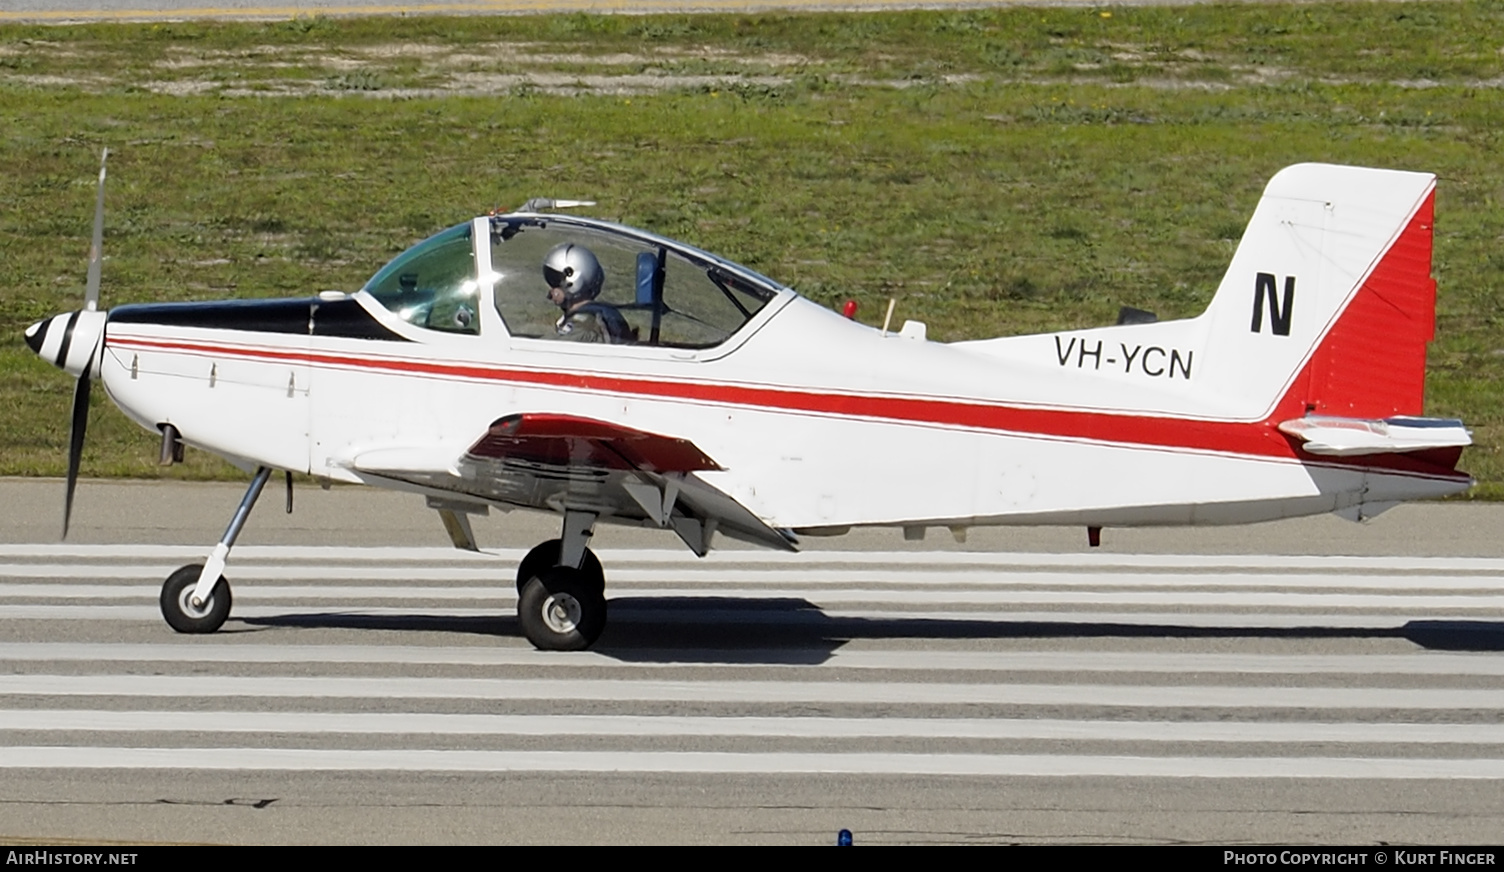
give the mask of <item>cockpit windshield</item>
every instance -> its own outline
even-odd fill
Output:
[[[453,333],[474,334],[479,332],[478,301],[480,296],[471,241],[472,225],[467,223],[445,230],[407,250],[374,275],[363,288],[389,310],[414,326]]]
[[[547,217],[503,216],[492,221],[491,260],[495,283],[495,306],[514,337],[706,349],[724,342],[778,294],[776,286],[710,256],[644,234]]]

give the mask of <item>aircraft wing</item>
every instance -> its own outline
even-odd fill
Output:
[[[610,422],[559,414],[529,413],[508,415],[497,420],[459,457],[440,457],[430,450],[398,448],[363,451],[352,464],[356,470],[478,500],[542,509],[588,511],[605,518],[673,529],[697,555],[705,555],[716,531],[749,542],[788,551],[796,550],[792,534],[772,528],[725,492],[700,478],[697,473],[722,470],[721,466],[689,440],[642,431]],[[430,495],[430,504],[444,512],[454,506]]]

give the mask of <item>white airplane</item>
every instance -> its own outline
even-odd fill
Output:
[[[802,536],[836,535],[858,526],[901,527],[910,539],[935,526],[962,535],[974,525],[1085,525],[1094,545],[1102,526],[1235,524],[1331,512],[1359,521],[1402,501],[1462,492],[1473,480],[1454,466],[1471,437],[1460,421],[1420,418],[1435,291],[1431,271],[1433,175],[1306,163],[1283,170],[1270,182],[1208,310],[1194,319],[1160,322],[1132,310],[1119,326],[953,343],[928,342],[922,322],[878,330],[837,314],[746,268],[670,239],[613,224],[546,211],[564,203],[532,201],[518,213],[486,215],[443,231],[397,257],[354,293],[324,292],[313,298],[134,305],[97,310],[104,168],[85,308],[31,325],[25,339],[40,356],[76,376],[64,535],[93,379],[130,418],[161,435],[164,463],[190,445],[221,455],[255,476],[226,533],[204,563],[183,567],[166,580],[160,601],[166,621],[179,632],[214,632],[230,613],[230,588],[222,574],[233,543],[274,468],[318,478],[422,493],[460,548],[477,548],[467,515],[516,506],[557,512],[562,535],[531,550],[517,570],[520,627],[539,649],[586,649],[606,625],[603,569],[587,545],[597,522],[667,528],[703,557],[717,534],[790,551]]]

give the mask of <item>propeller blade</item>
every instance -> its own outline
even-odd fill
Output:
[[[85,301],[85,309],[92,311],[97,309],[100,290],[104,209],[104,194],[108,149],[104,148],[102,152],[92,239],[87,277]]]
[[[74,394],[70,434],[63,529],[62,535],[65,540],[68,533],[74,496],[78,475],[88,417],[91,386],[90,372],[93,360],[78,379]]]

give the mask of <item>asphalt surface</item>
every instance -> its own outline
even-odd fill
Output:
[[[1211,530],[1108,530],[1095,551],[1079,530],[975,530],[963,546],[944,533],[915,544],[888,530],[817,541],[801,555],[730,549],[698,561],[663,532],[605,528],[594,543],[606,567],[612,622],[594,652],[542,655],[519,637],[510,573],[526,547],[556,533],[549,517],[517,512],[480,519],[481,556],[454,551],[420,498],[351,488],[299,490],[291,517],[270,487],[229,564],[236,607],[216,635],[181,637],[162,624],[155,601],[163,576],[207,551],[240,498],[238,486],[82,482],[70,543],[56,543],[60,482],[0,480],[0,839],[156,843],[826,843],[845,827],[862,843],[1455,844],[1494,841],[1504,804],[1504,611],[1501,506],[1452,504],[1405,506],[1362,526],[1330,518]]]
[[[1504,557],[1504,504],[1450,502],[1402,505],[1368,523],[1354,524],[1330,515],[1238,527],[1109,529],[1103,532],[1102,552],[1147,553],[1227,553],[1393,555]],[[293,515],[285,514],[285,486],[274,477],[242,534],[241,544],[445,546],[449,542],[435,513],[425,508],[422,497],[367,488],[295,485]],[[210,546],[217,541],[246,488],[241,484],[86,480],[79,483],[69,541],[80,543],[139,543]],[[803,539],[804,550],[1044,551],[1073,553],[1087,550],[1083,528],[976,528],[959,544],[944,530],[931,530],[922,542],[907,542],[897,529],[855,530],[848,536]],[[56,542],[60,535],[64,484],[59,479],[0,479],[0,542]],[[473,519],[482,547],[524,547],[559,534],[552,515],[518,510]],[[597,532],[596,547],[677,548],[680,542],[669,532],[603,525]],[[751,548],[732,541],[719,540],[717,548]]]

